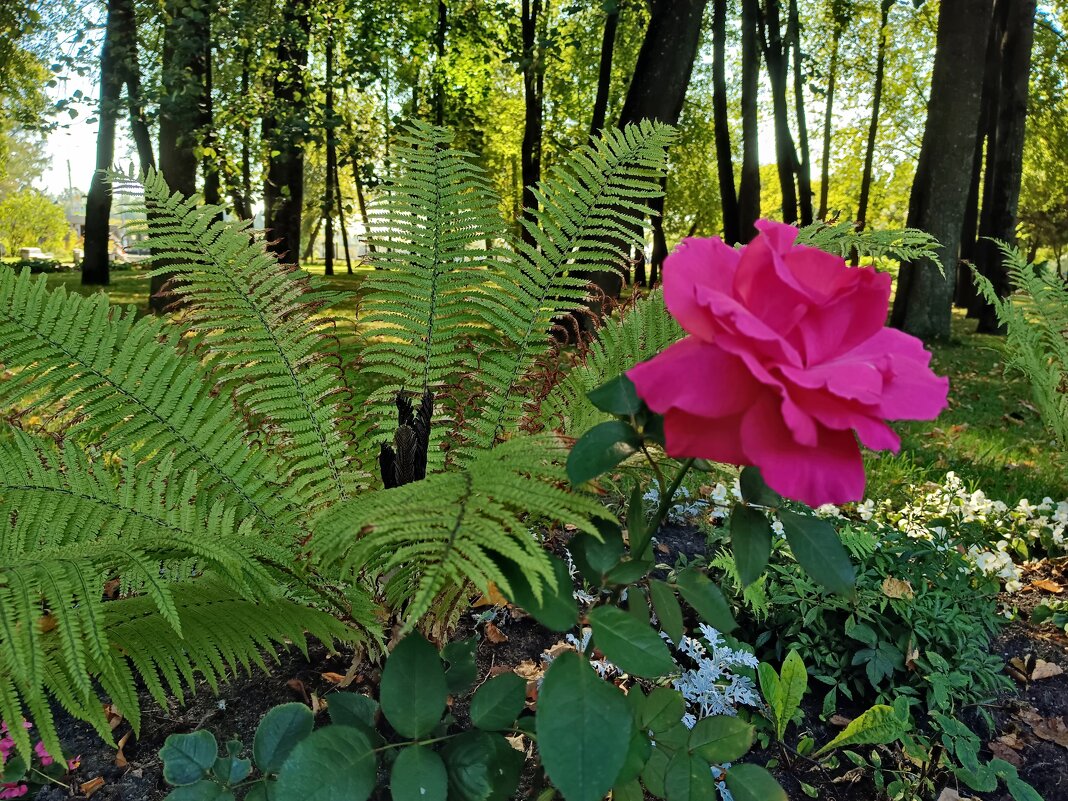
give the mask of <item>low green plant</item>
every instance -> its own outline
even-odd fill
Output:
[[[1049,623],[1064,630],[1068,634],[1068,601],[1060,600],[1054,600],[1039,605],[1033,610],[1031,620],[1034,623],[1039,625]]]

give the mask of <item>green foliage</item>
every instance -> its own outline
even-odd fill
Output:
[[[854,222],[845,221],[832,224],[818,222],[800,229],[797,242],[846,257],[855,252],[862,258],[878,258],[889,257],[901,261],[911,261],[936,255],[940,244],[928,233],[915,229],[890,230],[866,229],[858,231]]]
[[[799,710],[801,701],[808,689],[808,677],[807,670],[801,658],[796,651],[790,651],[783,663],[781,673],[777,674],[772,666],[766,663],[761,663],[758,670],[758,676],[762,693],[770,711],[777,740],[782,741],[787,727]]]
[[[975,272],[975,281],[983,297],[994,306],[1000,323],[1006,327],[1006,345],[1009,364],[1027,377],[1031,385],[1035,404],[1047,427],[1057,438],[1063,448],[1068,446],[1068,348],[1065,332],[1068,328],[1068,290],[1058,275],[1049,275],[1033,267],[1017,249],[1000,244],[1003,261],[1008,271],[1010,281],[1017,294],[1011,298],[1001,299],[988,279]]]
[[[22,247],[40,247],[47,250],[61,246],[63,238],[69,227],[62,207],[50,200],[35,189],[24,189],[0,199],[0,243],[6,251],[6,255],[14,256]]]

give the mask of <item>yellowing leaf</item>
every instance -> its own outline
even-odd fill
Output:
[[[817,751],[815,755],[818,756],[832,749],[841,747],[868,744],[885,744],[897,739],[905,732],[905,724],[897,715],[892,707],[884,705],[875,705],[854,720],[836,737]]]
[[[911,600],[914,596],[914,592],[910,583],[906,580],[902,580],[887,576],[882,583],[882,591],[885,596],[895,599],[907,599]]]

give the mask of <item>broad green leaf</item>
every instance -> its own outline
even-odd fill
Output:
[[[783,526],[786,538],[795,557],[804,570],[818,583],[833,592],[847,595],[852,593],[855,580],[855,572],[848,555],[833,526],[825,520],[780,509],[778,515]]]
[[[720,715],[700,718],[691,731],[687,748],[710,764],[721,764],[738,760],[748,752],[752,744],[754,736],[754,727],[735,717]]]
[[[506,801],[516,790],[523,763],[523,755],[511,747],[502,736],[479,731],[468,731],[449,741],[442,752],[448,775],[449,798],[459,801]]]
[[[777,739],[782,740],[787,726],[800,706],[801,701],[808,688],[808,677],[807,670],[799,654],[795,651],[790,651],[783,663],[779,679],[779,691],[775,713],[777,732]]]
[[[252,764],[249,759],[240,758],[235,754],[229,754],[225,757],[219,757],[213,767],[213,772],[218,779],[224,783],[231,786],[243,781],[251,774]]]
[[[159,754],[164,763],[163,775],[166,782],[174,786],[192,785],[201,781],[214,766],[219,754],[217,741],[211,732],[202,730],[191,733],[169,735]]]
[[[707,801],[716,797],[716,788],[708,762],[684,751],[679,751],[674,754],[668,763],[664,779],[666,801]]]
[[[746,466],[742,470],[738,479],[743,500],[747,503],[765,506],[778,506],[781,502],[781,497],[765,483],[759,468],[752,466]]]
[[[400,751],[391,769],[390,788],[393,801],[446,801],[448,785],[448,780],[445,765],[440,756],[429,747],[412,745],[404,748]]]
[[[441,656],[446,665],[446,681],[450,693],[456,695],[463,693],[474,683],[478,674],[475,656],[478,641],[473,637],[468,639],[449,642],[442,650]]]
[[[313,728],[314,716],[309,708],[300,703],[288,703],[273,708],[264,716],[255,733],[253,747],[253,757],[256,765],[262,773],[268,774],[277,772],[295,746],[304,738],[311,734]]]
[[[719,588],[703,574],[692,568],[686,568],[678,574],[676,582],[683,597],[697,613],[702,620],[720,632],[725,634],[737,627],[734,617],[726,600]]]
[[[651,691],[649,695],[644,701],[639,718],[639,724],[642,729],[650,730],[658,734],[666,731],[678,723],[681,719],[685,711],[685,702],[680,692],[666,687],[657,687]]]
[[[677,668],[664,641],[649,625],[642,623],[622,610],[612,606],[601,606],[592,610],[588,616],[593,632],[595,644],[609,660],[629,674],[649,678],[655,678],[674,672]]]
[[[768,563],[772,547],[772,531],[770,523],[763,511],[739,504],[734,507],[730,519],[731,546],[740,581],[743,587],[757,580],[764,571]]]
[[[644,794],[640,782],[636,779],[629,781],[620,783],[615,786],[612,791],[612,795],[613,801],[644,801]]]
[[[664,798],[665,794],[665,778],[670,758],[668,751],[658,745],[653,750],[642,771],[641,779],[648,791],[655,797]]]
[[[617,785],[625,783],[637,778],[640,774],[651,753],[653,747],[648,735],[643,731],[636,727],[633,730],[626,758],[623,766],[615,781]]]
[[[538,601],[524,573],[511,560],[502,560],[499,565],[512,590],[509,600],[529,613],[539,622],[551,630],[559,632],[568,631],[576,625],[578,618],[578,607],[573,595],[572,581],[566,564],[560,558],[548,554],[554,573],[554,585],[543,587],[541,601]]]
[[[654,609],[664,632],[668,635],[676,646],[681,642],[684,631],[682,611],[673,589],[665,583],[652,578],[649,582],[649,590]]]
[[[619,420],[612,420],[595,426],[585,433],[575,444],[569,454],[566,465],[567,474],[573,485],[580,485],[599,476],[617,465],[638,451],[641,443],[639,435],[631,425]]]
[[[436,649],[420,635],[416,633],[407,636],[398,643],[388,658],[382,672],[379,695],[382,712],[393,727],[402,736],[415,739],[426,735],[437,725],[446,706],[448,692],[443,665]]]
[[[1043,801],[1042,796],[1037,792],[1033,786],[1018,777],[1018,775],[1010,775],[1005,777],[1006,786],[1014,801]]]
[[[761,693],[770,710],[777,729],[778,723],[776,711],[781,705],[781,696],[782,692],[778,674],[770,664],[761,662],[758,666],[757,672]]]
[[[632,714],[625,698],[618,689],[600,679],[589,664],[576,653],[564,653],[555,659],[546,673],[539,696],[536,718],[539,749],[546,772],[567,801],[599,801],[613,785],[624,764],[633,726]]]
[[[816,757],[835,748],[867,744],[885,744],[897,740],[905,731],[905,725],[897,715],[893,707],[885,705],[875,705],[855,719],[831,741],[816,751]]]
[[[205,779],[192,784],[178,787],[166,796],[164,801],[234,801],[235,797],[230,790],[214,781]]]
[[[377,762],[371,743],[363,732],[353,727],[333,725],[319,729],[300,741],[291,752],[279,771],[275,793],[276,797],[304,801],[364,801],[375,787],[377,775]]]
[[[726,771],[725,782],[735,801],[789,801],[785,792],[765,768],[750,764],[739,764],[732,767]]]
[[[367,728],[373,730],[375,726],[375,716],[379,705],[374,699],[356,692],[338,692],[327,695],[328,711],[332,723],[336,725],[344,725]]]
[[[501,730],[510,728],[524,707],[526,699],[526,681],[514,673],[505,673],[490,679],[475,692],[471,700],[470,715],[472,723],[478,728],[489,731]]]
[[[654,567],[654,563],[650,560],[636,560],[632,559],[620,562],[605,575],[605,584],[632,584],[644,578]]]
[[[627,600],[627,613],[632,617],[643,625],[650,625],[651,619],[649,604],[644,591],[639,587],[633,586],[628,589]]]
[[[581,532],[572,538],[568,546],[576,565],[586,578],[593,584],[600,584],[604,575],[619,563],[625,552],[625,547],[620,529],[617,523],[604,522],[599,521],[597,527],[602,536],[601,540],[585,532]]]
[[[588,393],[587,398],[598,409],[607,413],[620,416],[628,416],[636,414],[641,410],[642,402],[638,395],[634,384],[624,373]]]

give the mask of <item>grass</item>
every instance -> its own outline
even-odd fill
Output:
[[[934,370],[950,377],[949,408],[935,421],[896,424],[903,441],[900,455],[866,453],[869,480],[867,497],[905,501],[907,486],[940,480],[948,470],[956,471],[968,485],[984,491],[988,496],[1013,503],[1025,496],[1034,502],[1047,495],[1057,500],[1068,499],[1068,461],[1044,428],[1030,400],[1030,387],[1021,376],[1005,373],[1002,359],[1003,339],[974,334],[975,322],[954,311],[952,340],[932,347]],[[79,272],[49,274],[49,284],[84,294],[106,291],[113,303],[136,305],[141,313],[147,313],[148,278],[141,270],[113,272],[111,287],[81,287]],[[343,356],[348,360],[355,352],[357,323],[355,303],[350,301],[330,310],[330,316],[337,320]],[[361,265],[352,276],[345,274],[343,270],[329,281],[338,290],[356,291],[369,269]],[[322,264],[312,264],[309,271],[322,275]]]

